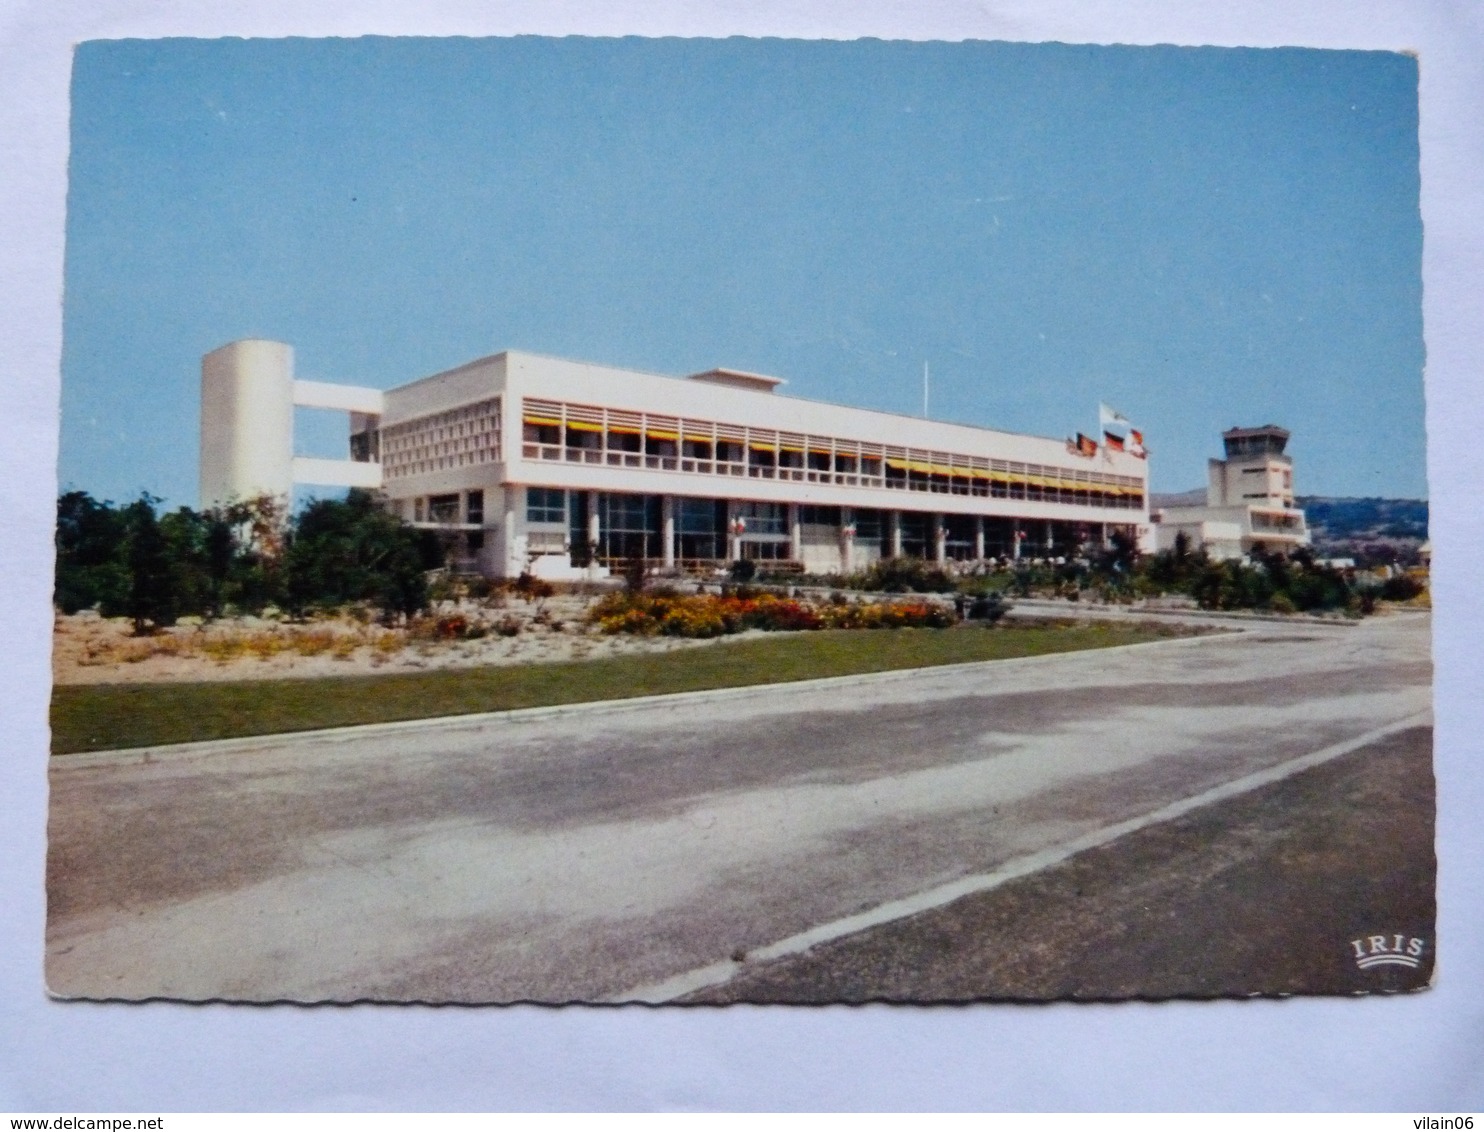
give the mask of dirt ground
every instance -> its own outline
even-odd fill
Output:
[[[476,639],[447,639],[358,621],[345,615],[294,623],[275,618],[235,617],[204,623],[195,617],[148,637],[134,637],[128,618],[103,619],[93,612],[55,616],[53,643],[53,676],[57,685],[249,680],[353,675],[589,659],[709,645],[714,641],[603,634],[583,622],[591,597],[562,594],[532,602],[512,595],[501,605],[443,603],[432,611],[435,617],[461,616],[485,633]]]
[[[747,970],[729,982],[689,998],[694,1003],[818,1003],[878,1001],[1046,1000],[1389,993],[1428,987],[1435,964],[1434,789],[1431,728],[1416,728],[1244,796],[1147,829],[995,890]],[[1372,953],[1372,936],[1419,952],[1416,968],[1390,963],[1359,965],[1356,952]]]
[[[718,640],[604,634],[584,619],[595,597],[561,592],[548,598],[528,600],[512,593],[493,601],[439,602],[414,628],[388,627],[344,613],[294,622],[285,617],[227,617],[208,622],[192,616],[150,636],[135,636],[128,618],[101,618],[95,611],[54,615],[52,668],[55,685],[71,685],[254,680],[391,673],[592,659],[704,647]],[[1066,607],[1066,613],[1080,619],[1140,616],[1151,611],[1172,611],[1170,604],[1152,600],[1134,609],[1097,606]],[[431,630],[434,620],[461,617],[479,635],[441,636]],[[1033,602],[1018,614],[1043,617],[1060,612],[1061,603]]]

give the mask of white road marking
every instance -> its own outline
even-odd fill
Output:
[[[1066,842],[1012,860],[990,872],[968,876],[908,897],[890,901],[875,908],[814,927],[764,947],[748,950],[745,962],[728,959],[702,966],[654,983],[638,986],[604,1000],[610,1003],[665,1003],[729,981],[750,964],[798,955],[818,945],[943,906],[968,895],[985,892],[1067,860],[1077,854],[1156,824],[1167,822],[1199,808],[1249,792],[1425,723],[1432,717],[1428,710],[1220,785],[1138,817],[1115,823]]]

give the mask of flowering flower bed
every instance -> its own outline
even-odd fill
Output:
[[[586,616],[604,632],[706,638],[754,629],[772,631],[922,627],[943,628],[955,623],[952,612],[932,602],[820,604],[766,593],[746,596],[678,595],[615,593],[598,600]]]

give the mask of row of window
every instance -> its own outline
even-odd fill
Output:
[[[1034,464],[700,421],[526,398],[523,402],[523,456],[533,459],[632,468],[871,487],[1124,508],[1143,508],[1142,479],[1059,466]]]
[[[1302,514],[1292,514],[1276,515],[1258,512],[1253,512],[1250,516],[1251,527],[1255,530],[1291,530],[1295,531],[1303,529],[1304,523]]]
[[[675,556],[682,560],[723,560],[739,549],[743,557],[782,561],[792,554],[787,504],[674,497]],[[976,557],[981,544],[987,557],[1012,555],[1016,542],[1046,552],[1070,549],[1101,533],[1088,524],[1018,520],[1009,518],[900,512],[897,519],[902,554],[933,558],[942,521],[946,558],[963,561]],[[597,492],[598,542],[593,551],[601,560],[663,557],[663,504],[661,496]],[[566,527],[566,540],[550,529],[528,534],[529,549],[570,549],[575,563],[584,565],[589,552],[589,492],[535,487],[526,489],[527,523]],[[856,547],[875,548],[884,556],[893,553],[891,524],[886,511],[853,507],[849,513]],[[805,542],[838,542],[845,513],[840,507],[800,505],[799,520]]]
[[[482,525],[484,521],[484,493],[481,489],[462,493],[450,493],[415,497],[410,500],[394,500],[391,505],[393,512],[402,518],[418,523],[459,524]]]

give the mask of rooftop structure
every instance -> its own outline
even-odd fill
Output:
[[[498,578],[529,571],[549,578],[580,578],[639,557],[655,568],[710,572],[734,559],[755,559],[778,568],[828,573],[861,569],[882,557],[908,555],[939,562],[1068,555],[1121,529],[1132,537],[1148,536],[1147,461],[1140,454],[1025,435],[798,399],[776,393],[782,379],[721,368],[678,378],[508,351],[385,391],[295,380],[292,349],[281,343],[246,341],[225,346],[202,359],[202,506],[309,483],[367,487],[382,491],[388,508],[409,522],[445,532],[461,566]],[[348,460],[310,460],[292,457],[292,411],[294,404],[343,409],[350,414]]]
[[[1286,554],[1311,542],[1303,510],[1294,506],[1292,458],[1284,452],[1291,433],[1272,424],[1254,428],[1232,428],[1221,434],[1227,458],[1209,460],[1206,506],[1173,506],[1153,513],[1156,547],[1161,550],[1173,547],[1178,536],[1184,533],[1192,550],[1202,548],[1214,559],[1243,559],[1257,549]]]
[[[1267,425],[1256,428],[1243,428],[1235,427],[1222,433],[1225,452],[1228,459],[1240,459],[1270,455],[1282,458],[1290,434],[1288,430],[1272,425]]]

